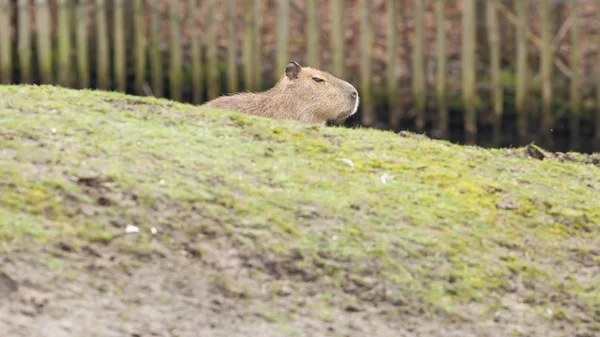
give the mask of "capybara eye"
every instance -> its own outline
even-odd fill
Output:
[[[311,78],[316,82],[319,83],[324,82],[324,79],[323,79],[316,77]]]

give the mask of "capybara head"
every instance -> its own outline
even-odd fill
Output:
[[[285,72],[282,76],[277,86],[284,99],[294,103],[296,112],[300,114],[312,115],[314,120],[319,120],[326,121],[330,120],[341,121],[356,113],[359,103],[359,96],[355,87],[349,83],[336,77],[329,73],[316,69],[308,67],[301,67],[296,61],[292,61],[285,67]]]

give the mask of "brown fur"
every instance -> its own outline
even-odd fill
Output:
[[[359,103],[359,97],[355,88],[351,84],[336,77],[329,73],[308,67],[301,67],[298,63],[291,61],[286,68],[278,83],[272,88],[264,92],[256,93],[241,93],[219,97],[204,104],[203,106],[233,110],[249,114],[278,119],[289,119],[311,124],[323,124],[330,120],[342,121],[355,113]],[[313,78],[323,79],[323,82],[316,82]]]

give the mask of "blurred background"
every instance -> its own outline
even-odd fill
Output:
[[[424,132],[430,137],[489,147],[519,146],[533,141],[551,151],[600,152],[600,1],[588,0],[278,0],[0,0],[0,83],[49,83],[76,88],[94,88],[161,97],[198,104],[221,94],[245,90],[255,91],[268,89],[278,80],[289,60],[328,71],[354,84],[361,92],[360,112],[344,124],[349,127],[374,127],[387,130]]]

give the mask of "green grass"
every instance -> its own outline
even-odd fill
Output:
[[[219,247],[235,247],[242,259],[260,258],[264,265],[260,271],[268,275],[282,274],[294,281],[318,285],[324,294],[337,298],[341,293],[364,303],[388,303],[402,312],[460,317],[488,317],[508,306],[503,299],[516,296],[524,302],[528,311],[541,319],[568,319],[572,322],[600,320],[600,278],[581,262],[589,259],[597,269],[600,243],[600,170],[596,165],[524,158],[520,150],[490,150],[454,145],[447,142],[414,139],[376,130],[305,126],[294,122],[272,120],[156,99],[102,92],[69,90],[46,86],[0,86],[0,240],[14,249],[29,250],[33,241],[44,247],[59,241],[71,242],[75,247],[90,242],[107,245],[117,241],[128,223],[141,227],[140,235],[117,244],[123,253],[152,254],[151,227],[160,229],[161,240],[170,250],[177,247],[176,233],[183,233],[190,242],[210,242]],[[561,315],[546,316],[546,307]]]

